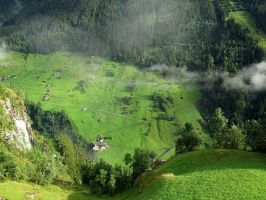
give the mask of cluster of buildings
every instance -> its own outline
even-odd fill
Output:
[[[105,144],[105,139],[113,139],[110,137],[105,137],[100,134],[100,135],[97,136],[96,141],[97,142],[93,143],[93,151],[97,152],[106,150],[110,148],[108,144],[106,142]]]

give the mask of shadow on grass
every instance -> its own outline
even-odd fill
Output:
[[[89,195],[89,193],[83,192],[73,192],[73,193],[69,195],[67,199],[70,200],[94,200],[99,199],[92,196]]]

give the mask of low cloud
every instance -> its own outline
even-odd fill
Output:
[[[238,89],[250,91],[262,91],[266,90],[266,61],[245,67],[237,73],[238,74],[233,75],[227,72],[217,72],[219,71],[205,73],[201,73],[193,72],[189,71],[186,67],[178,68],[174,67],[170,67],[166,65],[155,65],[149,68],[150,71],[153,71],[162,75],[169,81],[178,83],[182,83],[190,81],[197,82],[209,82],[203,87],[212,87],[215,82],[218,78],[223,80],[223,86],[228,89]]]
[[[5,59],[7,56],[7,45],[3,42],[0,41],[0,61]]]
[[[258,64],[254,64],[249,67],[243,68],[239,73],[234,76],[232,76],[228,73],[221,74],[224,81],[224,85],[226,88],[235,89],[242,89],[252,91],[259,91],[266,90],[266,62],[264,61]]]
[[[149,70],[152,71],[159,73],[165,77],[168,81],[179,83],[183,83],[189,81],[194,81],[198,79],[199,75],[199,74],[194,72],[188,71],[187,67],[177,68],[173,66],[161,65],[154,65],[150,67]]]

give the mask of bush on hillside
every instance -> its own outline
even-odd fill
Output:
[[[73,178],[74,182],[78,183],[82,183],[82,171],[86,166],[90,166],[91,162],[86,154],[84,149],[80,146],[78,144],[74,144],[72,140],[68,135],[62,133],[58,135],[57,140],[59,152],[60,152],[64,159],[64,163],[67,165],[68,169],[68,174]]]
[[[132,168],[131,168],[127,166],[123,167],[121,166],[116,166],[114,167],[110,165],[102,160],[101,161],[90,167],[90,168],[86,170],[88,174],[84,174],[87,176],[87,181],[89,185],[92,192],[99,195],[104,194],[113,195],[122,192],[131,187],[133,182],[132,177]]]
[[[10,178],[14,178],[15,176],[17,164],[16,163],[16,158],[12,155],[10,153],[6,152],[0,150],[0,180],[4,180]]]
[[[86,166],[82,167],[82,175],[83,183],[88,184],[92,192],[98,195],[104,194],[111,195],[111,196],[125,191],[133,185],[134,181],[144,173],[150,169],[152,162],[152,157],[155,154],[142,149],[136,149],[132,158],[130,154],[126,154],[125,157],[126,166],[118,166],[120,165],[113,166],[109,164],[102,160],[94,165]]]
[[[210,135],[213,139],[215,143],[216,147],[220,147],[223,145],[223,141],[226,133],[228,130],[227,123],[228,125],[228,119],[225,117],[223,112],[221,108],[217,108],[215,111],[214,115],[212,117],[208,122],[208,128],[210,132]]]
[[[264,120],[257,120],[247,121],[246,124],[247,139],[247,143],[251,148],[254,151],[265,153],[266,153],[266,119]]]
[[[159,91],[161,92],[155,92],[151,95],[151,99],[153,102],[153,107],[158,110],[162,112],[167,112],[167,111],[171,104],[173,104],[173,98],[170,94],[169,92],[165,92]]]
[[[23,180],[43,185],[54,183],[55,179],[59,179],[63,175],[67,177],[65,167],[62,163],[61,158],[59,154],[53,153],[50,151],[45,152],[35,147],[31,151],[25,152],[19,151],[16,149],[12,149],[12,147],[8,148],[4,143],[0,141],[0,180],[9,179],[19,180]]]
[[[185,128],[183,132],[179,138],[177,139],[176,144],[176,152],[177,154],[181,154],[187,152],[193,151],[194,150],[201,144],[201,140],[199,134],[199,132],[194,129],[192,125],[192,124],[187,123],[186,125],[185,123]]]
[[[152,161],[151,155],[149,151],[137,148],[134,153],[132,165],[133,169],[133,178],[135,179],[139,176],[144,173],[150,168]]]
[[[225,117],[223,112],[221,108],[217,108],[214,114],[208,122],[208,128],[210,132],[210,135],[213,139],[217,148],[238,149],[243,149],[245,145],[245,137],[244,132],[241,128],[234,124],[230,126],[229,124],[229,120]]]
[[[245,144],[245,135],[244,135],[242,130],[237,126],[236,125],[232,125],[228,130],[226,134],[225,135],[223,147],[229,149],[243,149],[243,148]]]

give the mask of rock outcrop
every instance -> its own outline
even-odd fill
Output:
[[[4,90],[4,94],[0,93],[0,108],[2,117],[0,119],[0,134],[7,143],[11,145],[15,145],[18,149],[25,150],[30,150],[32,147],[33,134],[28,115],[27,115],[25,107],[20,97],[12,91],[8,89],[1,89],[2,93]]]

